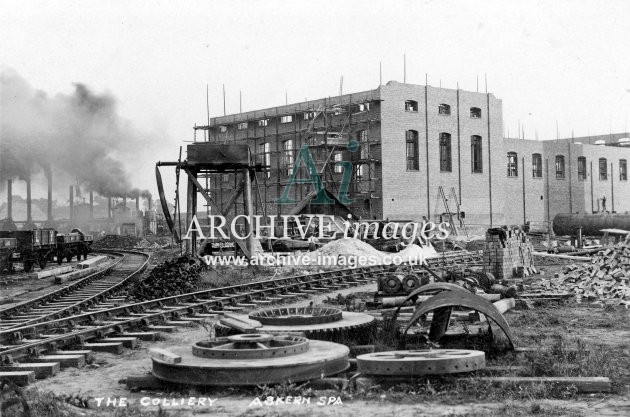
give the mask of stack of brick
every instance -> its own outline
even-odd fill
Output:
[[[506,279],[515,277],[519,278],[537,273],[533,260],[533,246],[527,235],[518,228],[493,228],[487,230],[484,248],[484,258],[483,262],[484,272],[490,272],[498,279]]]
[[[599,252],[595,255],[590,263],[572,264],[563,268],[563,273],[556,279],[552,280],[552,286],[556,289],[574,293],[579,299],[583,298],[591,301],[596,300],[617,300],[630,301],[630,244],[626,241]]]

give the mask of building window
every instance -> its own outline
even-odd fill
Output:
[[[221,125],[223,126],[219,126],[219,129],[220,133],[226,133],[227,131],[227,126]]]
[[[419,157],[418,153],[419,147],[418,136],[418,132],[414,130],[406,131],[406,169],[409,171],[419,171]]]
[[[260,127],[264,127],[268,126],[269,119],[262,119],[258,121],[258,126]]]
[[[440,172],[452,172],[451,146],[451,135],[448,133],[440,133],[439,143],[440,163]]]
[[[288,176],[290,176],[292,172],[294,161],[294,153],[293,140],[288,140],[283,142],[283,147],[284,165]]]
[[[564,179],[565,177],[565,161],[564,156],[560,155],[557,155],[555,159],[556,175],[556,179]]]
[[[620,159],[619,162],[619,171],[620,181],[627,181],[627,160],[625,159]]]
[[[607,162],[606,158],[600,158],[599,161],[599,179],[602,180],[607,180]]]
[[[408,100],[406,101],[405,102],[405,111],[412,112],[417,112],[418,110],[418,101]]]
[[[365,171],[365,164],[358,164],[356,168],[356,180],[358,181],[362,181],[364,177]]]
[[[438,108],[438,113],[441,115],[450,115],[451,113],[451,106],[447,104],[440,104]]]
[[[577,160],[578,164],[577,168],[578,172],[578,180],[581,181],[585,181],[587,176],[586,162],[586,158],[582,156],[577,158],[579,159]]]
[[[285,115],[287,116],[283,116],[280,118],[280,122],[284,124],[285,123],[289,123],[293,121],[293,115]]]
[[[221,178],[223,183],[228,183],[230,179],[230,175],[228,174],[222,174],[222,177]]]
[[[304,120],[310,120],[314,118],[314,112],[305,112],[304,115]]]
[[[270,143],[262,143],[258,145],[258,162],[263,166],[263,170],[264,174],[267,178],[270,178],[271,172],[270,173],[271,166],[270,168],[271,162]]]
[[[507,157],[508,157],[507,172],[507,176],[510,177],[517,177],[518,175],[518,157],[516,152],[508,152]]]
[[[334,172],[337,173],[343,173],[343,166],[339,165],[337,165],[337,162],[341,162],[343,160],[342,157],[342,153],[340,152],[336,152],[334,155]]]
[[[370,110],[370,103],[362,103],[364,104],[359,104],[359,112],[368,111]]]
[[[541,154],[536,153],[532,155],[532,174],[533,178],[542,178],[542,158]]]
[[[482,137],[474,134],[471,138],[471,168],[473,173],[483,173],[482,152]]]
[[[471,107],[470,110],[470,117],[473,118],[477,119],[481,118],[481,109],[476,107]]]
[[[244,130],[248,128],[248,123],[246,122],[240,122],[242,123],[238,123],[237,128],[239,130]]]
[[[369,150],[368,137],[367,130],[359,130],[356,134],[356,139],[360,144],[360,159],[368,159],[369,157]]]

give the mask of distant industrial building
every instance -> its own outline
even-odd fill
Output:
[[[628,133],[596,137],[540,141],[503,138],[502,101],[491,94],[407,84],[392,81],[373,90],[213,118],[205,125],[195,127],[196,139],[217,143],[247,143],[257,162],[264,167],[254,181],[254,206],[258,214],[321,213],[339,213],[339,207],[311,204],[313,185],[308,183],[291,183],[290,178],[301,147],[307,145],[324,185],[331,195],[349,197],[348,209],[358,217],[365,219],[418,220],[440,220],[447,212],[464,213],[467,224],[519,224],[526,221],[543,222],[561,212],[630,211],[630,187],[627,180],[627,161],[630,157]],[[239,182],[234,174],[212,174],[207,179],[208,189],[222,207]],[[288,184],[293,204],[279,204],[278,200]],[[308,170],[302,160],[299,165],[299,178],[309,178]],[[352,171],[347,189],[343,186],[348,165],[342,162],[350,162]],[[237,205],[240,214],[244,205]]]

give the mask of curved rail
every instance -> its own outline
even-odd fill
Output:
[[[245,304],[252,307],[264,306],[301,296],[353,286],[368,282],[382,274],[389,274],[397,266],[377,265],[372,266],[329,271],[289,277],[284,277],[225,287],[210,289],[92,311],[44,322],[36,323],[0,332],[0,362],[5,363],[12,361],[14,357],[37,355],[49,350],[56,350],[63,346],[81,344],[92,338],[102,338],[113,333],[121,333],[126,329],[145,327],[152,323],[200,313],[216,313],[229,311],[240,304]],[[460,262],[473,262],[478,260],[480,254],[467,252],[427,259],[429,265],[435,267],[448,267]],[[46,331],[50,334],[43,335],[41,331]],[[50,333],[60,332],[57,336]]]

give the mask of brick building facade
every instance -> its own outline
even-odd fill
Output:
[[[438,220],[445,211],[445,200],[451,212],[456,212],[458,202],[469,224],[517,224],[525,221],[542,222],[560,212],[590,212],[602,209],[602,198],[606,198],[606,210],[630,211],[630,187],[627,180],[627,164],[623,175],[623,161],[630,160],[630,147],[593,145],[593,139],[546,141],[503,139],[502,102],[489,93],[480,93],[400,83],[392,81],[373,90],[220,117],[212,118],[208,126],[195,126],[196,131],[204,131],[203,140],[219,143],[247,143],[257,162],[266,167],[264,172],[258,172],[255,183],[254,202],[258,214],[289,214],[312,190],[312,184],[291,184],[290,197],[296,204],[277,204],[277,200],[287,185],[301,146],[307,145],[326,189],[338,196],[346,167],[335,163],[345,161],[352,162],[350,185],[346,196],[351,198],[350,211],[365,219],[418,220],[424,218]],[[212,174],[208,179],[208,188],[222,206],[239,181],[233,174]],[[307,205],[305,212],[322,213],[335,212],[331,207]],[[617,144],[616,140],[628,134],[606,136],[608,145]],[[298,178],[308,178],[306,166],[300,163]],[[607,168],[607,175],[599,175],[601,159]],[[356,140],[358,148],[347,145]]]

